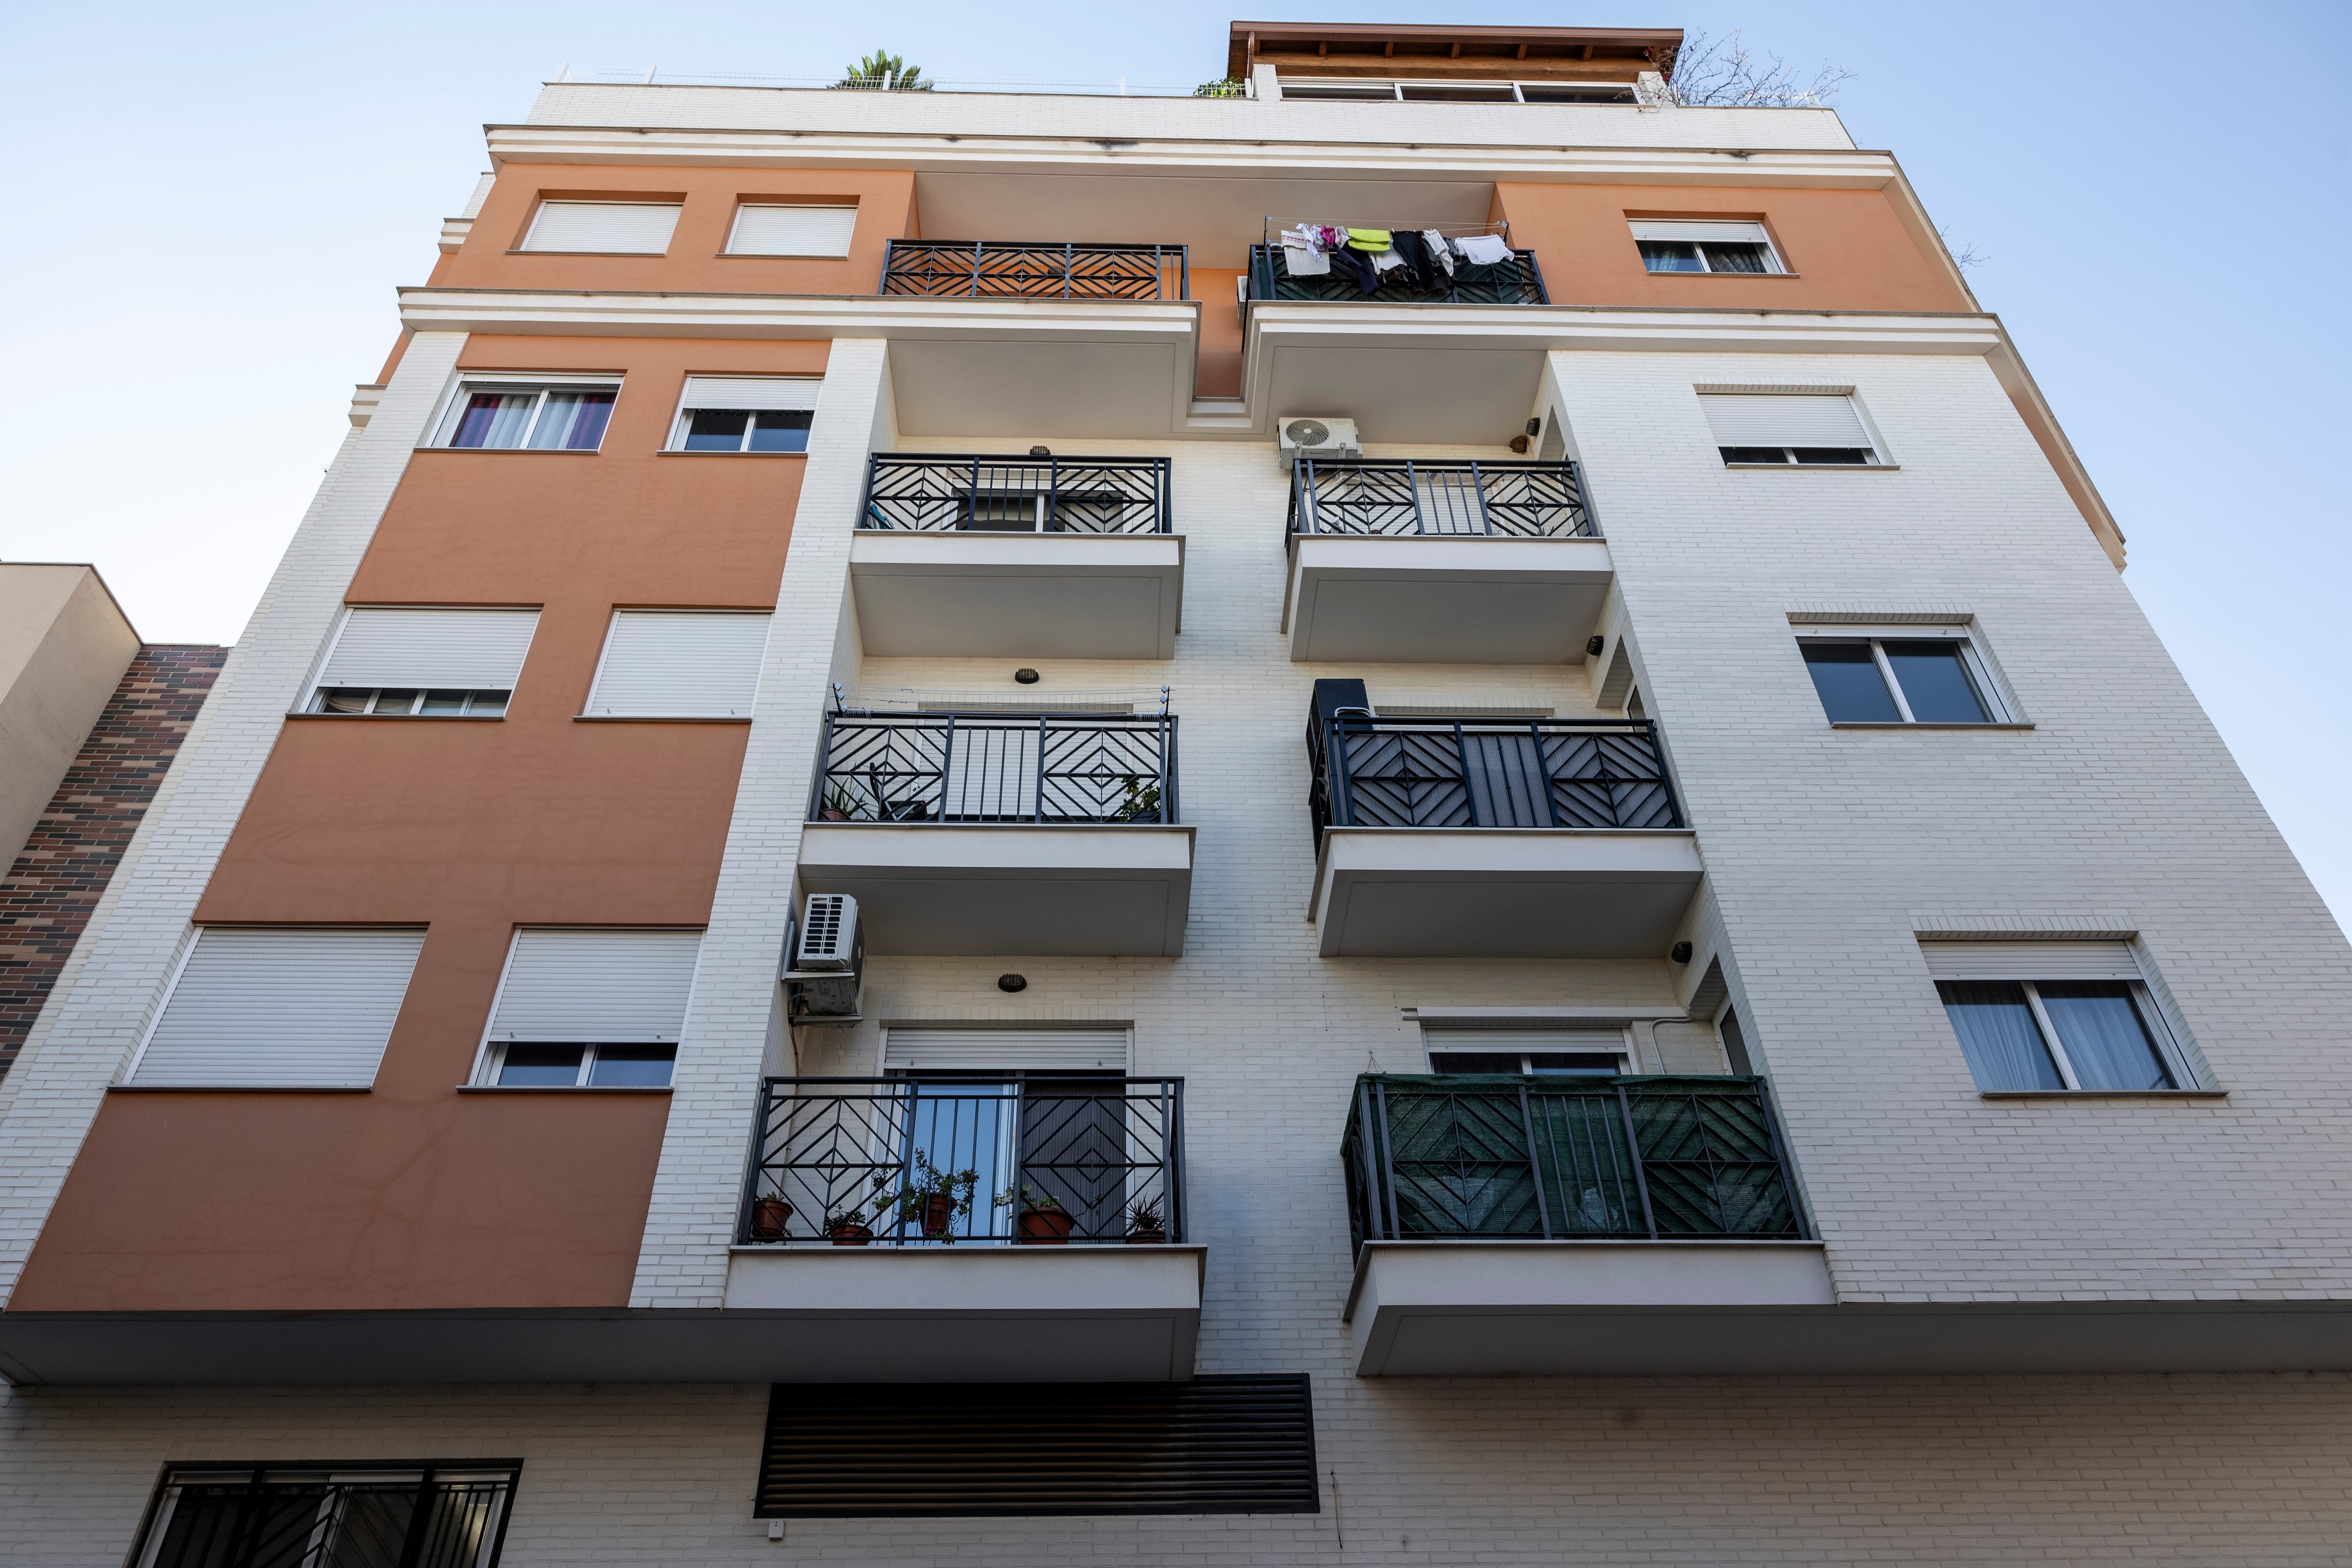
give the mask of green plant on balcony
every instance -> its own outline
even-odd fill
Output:
[[[1116,813],[1118,821],[1128,822],[1158,822],[1160,819],[1161,792],[1158,781],[1149,776],[1124,775],[1124,797]]]
[[[882,1218],[895,1211],[900,1221],[915,1223],[924,1239],[951,1245],[953,1221],[971,1213],[978,1181],[976,1169],[945,1173],[934,1166],[923,1151],[915,1151],[908,1175],[892,1190],[890,1176],[875,1177],[877,1218]]]
[[[832,85],[835,89],[921,91],[933,90],[934,83],[920,79],[920,68],[907,65],[902,57],[878,49],[847,68],[845,77]]]
[[[1192,96],[1198,98],[1242,98],[1246,96],[1246,85],[1242,79],[1227,78],[1205,82],[1195,89]]]

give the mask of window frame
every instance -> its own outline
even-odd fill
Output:
[[[469,1568],[496,1568],[500,1560],[524,1462],[521,1458],[478,1459],[243,1463],[209,1461],[164,1464],[148,1497],[126,1564],[131,1568],[156,1568],[181,1500],[179,1490],[191,1484],[268,1486],[274,1476],[283,1484],[343,1485],[414,1480],[420,1490],[431,1480],[478,1481],[494,1479],[503,1483],[495,1525]],[[310,1532],[310,1551],[318,1549],[340,1497],[323,1497]],[[226,1568],[245,1568],[250,1556],[240,1556]]]
[[[1914,625],[1842,625],[1832,623],[1801,624],[1791,628],[1811,685],[1812,677],[1803,652],[1807,643],[1865,643],[1870,647],[1874,664],[1900,716],[1895,721],[1836,719],[1822,709],[1832,727],[1940,727],[1976,728],[2019,726],[2024,722],[1984,652],[1972,624],[1946,622]],[[1962,669],[1988,716],[1983,720],[1917,720],[1884,648],[1885,642],[1950,642],[1958,644]]]
[[[1641,107],[1637,84],[1615,82],[1573,82],[1538,80],[1477,81],[1411,78],[1361,79],[1340,78],[1308,77],[1279,78],[1279,88],[1285,100],[1351,102],[1381,101],[1514,104],[1544,107]],[[1528,88],[1550,90],[1608,92],[1623,95],[1608,99],[1533,100],[1525,96]],[[1404,89],[1464,89],[1472,88],[1506,89],[1482,97],[1431,99],[1404,97]]]
[[[1522,1049],[1517,1053],[1521,1061],[1517,1075],[1531,1079],[1557,1079],[1636,1075],[1642,1071],[1632,1029],[1622,1025],[1612,1029],[1573,1029],[1564,1024],[1556,1028],[1526,1030],[1531,1035],[1555,1036],[1561,1033],[1591,1034],[1597,1040],[1613,1036],[1618,1043],[1613,1051],[1620,1064],[1613,1073],[1585,1072],[1580,1071],[1539,1072],[1532,1068],[1531,1060],[1536,1055],[1575,1054],[1603,1054],[1601,1050],[1576,1051]],[[1487,1034],[1493,1030],[1473,1027],[1432,1027],[1425,1023],[1422,1030],[1423,1055],[1431,1076],[1454,1076],[1437,1065],[1440,1054],[1508,1054],[1497,1042],[1465,1043],[1459,1046],[1445,1044],[1445,1036],[1460,1033]]]
[[[415,717],[503,720],[511,704],[512,688],[367,687],[332,686],[316,683],[312,688],[310,706],[299,710],[303,716],[341,717]],[[436,691],[458,691],[465,702],[457,712],[425,712],[421,704]],[[327,708],[324,705],[331,693],[364,691],[369,694],[368,706],[360,711]],[[411,692],[413,706],[403,712],[378,707],[386,693]],[[494,694],[501,699],[496,711],[473,712],[475,699]]]
[[[614,411],[625,378],[619,376],[516,372],[457,373],[418,445],[419,450],[473,452],[526,452],[597,455],[611,428],[610,413],[594,447],[532,447],[529,443],[546,410],[549,393],[572,392],[611,392],[614,395]],[[530,418],[513,446],[460,446],[453,444],[473,394],[478,392],[511,395],[528,391],[537,394]]]
[[[2044,978],[2016,978],[1970,982],[2015,985],[2021,988],[2037,1031],[2063,1087],[2056,1091],[2022,1088],[1978,1089],[1980,1095],[2004,1095],[2060,1093],[2094,1095],[2209,1092],[2211,1086],[2200,1082],[2144,977],[2097,982],[2126,986],[2128,998],[2161,1065],[2172,1081],[2170,1086],[2138,1090],[2086,1089],[2040,995],[2042,983],[2078,983]],[[1938,1006],[1948,1009],[1940,990],[1945,980],[1937,978]],[[1952,1028],[1947,1009],[1947,1028]]]
[[[767,259],[810,259],[845,260],[855,248],[856,222],[861,214],[861,204],[854,199],[846,201],[795,202],[774,200],[738,199],[720,255]],[[748,250],[737,248],[737,241],[746,210],[751,209],[807,208],[832,211],[845,211],[851,214],[851,231],[840,252]]]
[[[609,612],[606,631],[583,702],[583,709],[592,706],[598,694],[624,615],[753,616],[772,624],[775,610],[710,609],[689,607],[616,606]],[[749,723],[754,716],[750,710],[740,715],[689,714],[597,714],[585,711],[575,717],[591,722],[673,722]],[[755,667],[749,708],[757,708],[760,672]]]
[[[815,410],[745,410],[694,402],[693,383],[698,377],[690,373],[683,381],[667,441],[661,449],[664,453],[695,455],[751,455],[806,458],[806,440],[799,451],[754,452],[750,445],[759,414],[772,413],[806,413],[813,422]],[[686,445],[694,413],[740,413],[748,415],[741,443],[733,452],[696,452]],[[823,376],[781,375],[712,377],[728,380],[759,380],[808,384],[815,389],[819,399],[822,395]]]
[[[1796,277],[1780,250],[1768,225],[1759,219],[1696,216],[1676,218],[1627,216],[1628,232],[1643,264],[1644,275],[1657,277],[1685,277],[1713,276],[1744,277]],[[1634,232],[1641,225],[1651,224],[1709,224],[1754,229],[1757,233],[1736,239],[1648,239]],[[1759,246],[1767,265],[1759,271],[1718,270],[1713,267],[1705,248],[1708,244]],[[1652,268],[1641,247],[1645,245],[1679,245],[1690,246],[1698,264],[1697,268]]]
[[[673,1042],[656,1046],[654,1042],[584,1040],[486,1040],[474,1080],[467,1087],[509,1090],[618,1090],[641,1092],[654,1092],[674,1088],[677,1044]],[[581,1061],[571,1084],[507,1084],[500,1082],[508,1050],[512,1046],[576,1048],[581,1051]],[[671,1074],[663,1084],[598,1084],[592,1082],[599,1054],[607,1048],[634,1050],[666,1049],[670,1052]]]
[[[614,925],[567,925],[537,924],[514,925],[478,1040],[476,1060],[461,1088],[519,1092],[562,1092],[579,1090],[601,1092],[660,1092],[675,1087],[677,1055],[683,1043],[684,1030],[700,978],[698,963],[679,1013],[677,1035],[667,1040],[517,1039],[495,1035],[515,962],[526,935],[534,932],[572,932],[673,934],[692,929],[700,942],[708,939],[708,927]],[[514,1045],[577,1046],[583,1054],[572,1085],[507,1085],[499,1082],[508,1047]],[[606,1047],[667,1045],[671,1051],[670,1082],[662,1085],[596,1085],[591,1082],[598,1051]]]
[[[1707,398],[1766,397],[1840,399],[1849,406],[1866,444],[1860,448],[1791,445],[1728,447],[1711,439],[1710,444],[1726,470],[1799,470],[1806,472],[1856,471],[1897,472],[1900,466],[1853,386],[1811,386],[1745,387],[1699,383],[1693,390],[1700,400],[1702,419],[1706,419]],[[1863,450],[1868,455],[1860,463],[1809,463],[1799,460],[1798,452]],[[1725,455],[1728,451],[1780,451],[1780,459],[1767,462]],[[1736,276],[1795,276],[1786,273],[1776,275],[1744,274]],[[1708,435],[1716,434],[1710,423]]]
[[[676,229],[683,219],[684,201],[642,200],[618,196],[539,196],[535,202],[526,225],[515,244],[512,254],[583,256],[607,256],[638,257],[666,257],[675,242]],[[583,206],[658,207],[674,213],[669,234],[660,250],[580,250],[534,246],[531,241],[548,208]]]
[[[544,607],[540,605],[347,604],[341,606],[330,633],[306,677],[301,701],[289,713],[294,716],[346,718],[401,717],[460,718],[477,722],[502,721],[510,710],[523,668],[527,666]],[[457,612],[530,612],[534,617],[531,630],[515,670],[515,684],[508,686],[438,687],[421,682],[413,686],[331,685],[324,679],[358,611]],[[330,691],[370,691],[369,707],[362,714],[327,710],[323,705]],[[462,690],[466,704],[458,713],[426,713],[421,706],[433,691]],[[377,712],[376,705],[384,692],[415,691],[416,705],[406,713]],[[472,711],[477,697],[500,692],[505,699],[496,713]]]

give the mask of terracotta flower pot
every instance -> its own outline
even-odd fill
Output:
[[[1019,1240],[1024,1244],[1045,1245],[1066,1245],[1075,1219],[1066,1210],[1056,1208],[1024,1208],[1018,1217]]]
[[[870,1228],[861,1223],[835,1225],[830,1231],[832,1245],[838,1247],[864,1247],[869,1245],[873,1235]]]
[[[1167,1238],[1164,1228],[1136,1228],[1129,1230],[1124,1239],[1129,1244],[1165,1244]]]
[[[763,1197],[756,1201],[752,1207],[751,1232],[756,1240],[778,1240],[783,1239],[789,1220],[793,1211],[789,1202],[778,1197]]]
[[[849,819],[847,813],[840,809],[828,806],[821,808],[819,820],[829,822],[846,822]]]
[[[952,1195],[945,1192],[930,1192],[923,1195],[922,1228],[925,1238],[951,1242],[956,1204]]]

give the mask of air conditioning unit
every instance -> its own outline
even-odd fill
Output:
[[[793,967],[799,970],[848,970],[856,967],[863,951],[856,899],[846,894],[810,894],[805,906]]]
[[[787,993],[789,1015],[796,1021],[856,1021],[858,1017],[865,942],[855,898],[843,894],[811,894],[806,901],[803,916],[790,930],[780,977]]]
[[[1297,416],[1279,421],[1277,432],[1277,457],[1286,469],[1299,457],[1320,460],[1355,458],[1362,455],[1356,423],[1351,419]]]

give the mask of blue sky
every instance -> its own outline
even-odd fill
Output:
[[[0,31],[12,67],[5,131],[18,214],[0,269],[17,308],[1,320],[0,559],[94,560],[151,641],[233,642],[341,438],[351,383],[373,378],[395,332],[392,288],[425,277],[438,227],[485,167],[479,126],[519,118],[558,66],[822,75],[883,46],[947,79],[1192,83],[1222,73],[1228,8],[1192,5],[980,7],[908,1],[881,10],[798,5],[692,8],[525,0],[490,6],[422,0],[395,9],[324,4],[12,7]],[[2352,913],[2352,669],[2337,670],[2351,562],[2344,260],[2352,254],[2352,5],[1270,5],[1275,19],[1743,28],[1748,42],[1808,68],[1830,60],[1856,73],[1836,105],[1860,144],[1895,151],[1935,219],[1987,257],[1970,282],[2008,327],[2131,540],[2128,582],[2339,920]]]

